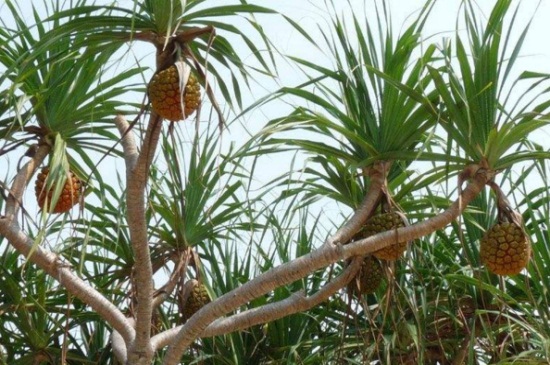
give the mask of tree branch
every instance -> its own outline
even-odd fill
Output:
[[[232,310],[274,289],[279,286],[288,284],[305,276],[317,269],[324,267],[341,259],[341,255],[338,249],[341,246],[338,244],[348,242],[372,213],[376,207],[381,196],[386,177],[391,163],[387,162],[380,162],[375,164],[370,168],[366,172],[370,178],[370,185],[363,201],[352,217],[331,237],[327,241],[325,245],[326,249],[320,249],[313,252],[307,257],[311,258],[313,262],[319,261],[324,263],[315,268],[309,268],[310,263],[300,264],[300,260],[305,260],[303,256],[289,263],[296,262],[298,268],[301,272],[300,276],[295,279],[289,278],[287,282],[279,277],[289,275],[292,270],[285,269],[288,264],[274,269],[266,273],[237,289],[237,291],[241,290],[250,298],[220,314],[211,313],[200,322],[204,329],[210,323]],[[171,345],[165,358],[165,364],[177,363],[182,354],[185,349],[200,333],[194,334],[192,339],[188,340],[182,340],[186,332],[192,333],[194,321],[190,320],[183,326],[174,342],[186,342],[181,353],[173,352],[174,344]],[[266,277],[258,283],[249,284],[264,276]],[[319,258],[310,257],[315,253],[319,254]],[[214,302],[217,303],[222,298],[227,297],[228,293]],[[261,293],[253,293],[256,287]],[[237,293],[235,297],[242,298]],[[247,285],[252,287],[246,290]],[[173,359],[169,358],[174,355]]]
[[[125,160],[126,165],[128,170],[133,170],[137,162],[139,155],[133,134],[131,132],[130,125],[122,114],[115,117],[115,123],[121,135],[121,144],[123,149]]]
[[[114,354],[119,363],[125,364],[127,360],[127,344],[130,342],[125,342],[123,338],[118,331],[114,330],[113,331],[110,336],[110,340]],[[127,316],[127,320],[133,328],[135,326],[135,322],[134,318],[128,318]]]
[[[312,272],[344,259],[354,256],[362,256],[403,240],[410,241],[421,237],[443,228],[457,218],[473,198],[482,190],[486,183],[492,178],[493,174],[483,169],[475,175],[468,186],[454,203],[445,211],[436,216],[421,222],[389,232],[384,232],[368,238],[350,243],[344,246],[330,244],[330,240],[320,248],[308,254],[273,269],[261,275],[226,294],[204,307],[183,326],[168,350],[164,360],[164,365],[173,365],[178,363],[186,348],[215,320],[256,298],[262,296],[280,286],[289,284],[306,276]]]
[[[37,168],[50,152],[51,146],[47,144],[40,144],[31,159],[17,173],[7,201],[6,215],[0,218],[0,232],[17,251],[54,278],[73,295],[88,305],[117,330],[127,342],[133,341],[135,334],[133,329],[126,320],[123,314],[109,301],[93,288],[73,273],[68,266],[61,261],[54,253],[44,249],[21,230],[17,221],[16,216],[24,191]]]
[[[189,28],[184,31],[178,32],[175,38],[177,42],[182,43],[187,43],[205,34],[215,34],[215,28],[211,25],[203,27],[195,27]]]
[[[147,130],[141,145],[141,149],[134,167],[127,168],[127,214],[131,243],[135,258],[135,278],[134,283],[138,283],[135,289],[137,298],[136,321],[136,340],[129,346],[127,364],[136,365],[149,364],[154,354],[150,341],[152,321],[154,281],[148,238],[148,228],[146,218],[145,188],[148,180],[149,170],[157,148],[162,128],[162,118],[152,109]],[[173,44],[169,43],[169,47],[159,44],[157,38],[156,48],[157,46],[156,62],[157,70],[161,69],[173,59]]]
[[[21,205],[23,194],[30,180],[39,166],[47,156],[51,148],[49,144],[41,144],[31,159],[18,171],[8,195],[6,205],[5,216],[9,219],[15,220],[18,211]]]
[[[0,232],[16,250],[55,279],[72,294],[88,305],[119,332],[127,343],[133,341],[135,333],[133,328],[119,309],[92,287],[86,283],[72,272],[69,266],[61,261],[58,256],[38,245],[24,233],[19,228],[16,221],[11,221],[3,216],[0,220]]]
[[[361,204],[350,219],[332,236],[327,240],[327,244],[346,244],[361,228],[375,209],[382,195],[382,190],[385,184],[386,178],[392,163],[383,161],[374,164],[366,172],[370,179],[369,188]]]
[[[150,344],[153,292],[154,288],[152,264],[150,254],[146,216],[145,190],[151,164],[157,147],[162,126],[162,120],[157,114],[152,112],[141,150],[133,168],[127,167],[127,214],[130,237],[135,258],[135,282],[140,284],[135,288],[137,293],[136,328],[136,336],[135,341],[129,348],[127,364],[148,364],[154,353]]]
[[[350,282],[358,272],[361,267],[363,258],[358,257],[353,260],[340,275],[328,283],[316,293],[308,297],[304,296],[301,292],[295,293],[286,299],[257,308],[251,309],[226,318],[220,318],[211,323],[200,336],[202,338],[222,335],[245,329],[253,326],[274,321],[289,315],[305,311],[314,307],[325,301],[331,296]],[[152,346],[157,350],[166,346],[173,340],[183,326],[179,326],[163,332],[152,338]]]
[[[483,170],[477,172],[467,187],[453,204],[445,211],[427,220],[391,231],[387,231],[364,239],[355,241],[343,247],[342,250],[345,257],[368,254],[379,250],[397,242],[411,241],[430,234],[440,229],[444,228],[458,217],[472,200],[480,193],[483,188],[493,177],[494,173]]]
[[[362,265],[363,257],[355,257],[339,276],[329,282],[317,292],[309,297],[302,294],[298,293],[282,301],[246,311],[227,318],[220,318],[207,327],[200,337],[211,337],[229,333],[251,327],[258,324],[267,323],[289,315],[309,310],[327,300],[339,290],[346,286],[358,273]]]

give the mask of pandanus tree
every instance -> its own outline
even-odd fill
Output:
[[[3,155],[21,160],[6,170],[0,198],[0,247],[3,251],[0,273],[0,357],[5,364],[30,364],[273,363],[486,363],[545,360],[548,338],[548,239],[546,230],[550,201],[543,189],[521,194],[516,206],[530,209],[523,216],[515,211],[505,191],[525,189],[527,176],[546,175],[548,152],[528,139],[531,132],[547,125],[546,75],[527,71],[511,82],[527,28],[514,40],[517,11],[509,0],[498,0],[486,21],[481,21],[472,2],[463,2],[455,39],[430,44],[423,33],[436,1],[427,1],[399,35],[395,34],[387,2],[374,2],[365,15],[339,15],[340,4],[325,2],[330,26],[320,27],[321,43],[287,14],[283,18],[308,42],[329,54],[333,68],[305,58],[288,57],[303,69],[308,80],[298,86],[284,87],[242,111],[245,89],[257,75],[270,76],[275,71],[274,50],[257,17],[274,11],[242,1],[135,1],[130,8],[77,1],[44,3],[45,10],[33,5],[30,22],[13,0],[5,3],[10,16],[1,27],[0,134]],[[241,115],[289,97],[296,106],[290,114],[276,118],[241,146],[225,145],[229,116]],[[257,158],[292,150],[309,158],[303,171],[285,174],[257,191],[252,187]],[[351,215],[330,227],[316,210],[318,199],[332,201]],[[154,54],[127,65],[120,62],[136,44],[147,46]],[[238,38],[253,60],[249,66],[234,45]],[[125,161],[126,174],[111,173],[117,160]],[[24,195],[31,189],[37,194],[36,210]],[[517,163],[528,163],[526,171],[514,178]],[[521,98],[514,95],[527,82]]]
[[[334,58],[336,70],[322,67],[308,60],[294,59],[309,70],[320,74],[299,87],[281,89],[279,93],[295,95],[313,107],[298,106],[292,114],[272,121],[266,128],[266,146],[275,145],[294,146],[313,155],[312,159],[320,168],[307,168],[307,173],[312,175],[306,197],[328,196],[356,210],[355,214],[334,238],[335,243],[345,244],[354,236],[379,205],[384,213],[398,210],[388,183],[400,176],[408,165],[419,155],[425,143],[429,143],[428,133],[436,123],[436,103],[431,104],[424,94],[432,83],[426,71],[426,65],[434,58],[435,46],[429,46],[420,56],[421,32],[434,2],[427,2],[415,20],[397,39],[389,25],[391,21],[386,7],[377,10],[376,16],[382,33],[379,42],[374,28],[353,15],[349,23],[336,15],[330,28],[333,32],[321,31],[326,43],[318,46],[329,50]],[[323,139],[319,141],[309,138],[283,139],[271,134],[271,130],[304,130],[321,135]],[[307,33],[296,24],[301,33]],[[417,96],[422,103],[410,96]],[[308,38],[315,45],[319,43]]]
[[[311,60],[294,58],[311,80],[296,87],[280,89],[278,96],[291,94],[301,100],[291,114],[271,121],[265,129],[265,146],[280,151],[295,149],[303,152],[313,164],[305,168],[300,175],[292,173],[280,183],[286,190],[285,196],[299,196],[306,203],[324,196],[353,209],[354,213],[326,243],[343,244],[350,250],[367,242],[369,248],[361,253],[364,263],[348,288],[349,300],[355,297],[364,308],[354,319],[357,332],[343,332],[357,342],[347,350],[335,350],[336,356],[347,361],[402,363],[461,363],[468,355],[471,362],[477,359],[474,348],[485,341],[504,348],[512,343],[526,344],[515,331],[510,331],[508,340],[500,332],[511,328],[497,321],[503,318],[492,314],[472,320],[473,310],[495,310],[495,291],[482,287],[484,282],[496,283],[495,278],[477,269],[483,264],[491,274],[516,275],[526,268],[531,257],[531,243],[521,215],[513,209],[497,179],[504,173],[502,183],[510,184],[511,167],[526,160],[539,161],[548,158],[548,152],[527,140],[530,133],[548,124],[546,90],[541,84],[548,78],[545,74],[525,72],[511,82],[528,26],[517,35],[515,24],[518,8],[512,11],[512,1],[498,1],[485,23],[481,22],[475,5],[465,1],[457,26],[456,38],[428,46],[421,42],[421,31],[433,3],[428,1],[410,26],[397,37],[392,34],[390,17],[385,2],[366,12],[364,24],[356,14],[333,15],[331,27],[319,28],[325,42],[310,38],[298,24],[293,24],[312,44],[330,52],[335,68],[326,68]],[[433,275],[440,267],[427,268],[418,258],[425,252],[458,258],[468,270],[473,270],[473,284],[465,292],[463,283],[452,304],[438,304],[438,299],[449,278],[447,274]],[[452,248],[439,253],[424,242],[414,259],[419,261],[394,264],[406,242],[445,228],[462,214],[469,220],[452,224],[456,234],[441,234]],[[435,200],[431,188],[438,181],[447,181],[457,175],[457,198],[454,202]],[[500,316],[510,316],[519,303],[498,291]],[[379,265],[365,252],[388,261],[389,285],[381,286]],[[434,276],[435,290],[426,293],[419,283],[428,280],[409,277],[423,273]],[[418,218],[410,227],[397,216],[387,213],[399,205],[397,210]],[[308,133],[306,138],[278,138],[278,132],[299,131]],[[483,346],[482,359],[506,359]],[[426,216],[426,204],[436,207],[447,207],[445,211]],[[423,315],[413,314],[417,305],[410,296],[422,303]],[[432,166],[420,175],[413,173],[417,166]],[[485,186],[489,186],[494,195],[494,201],[486,197]],[[543,247],[535,256],[545,257],[548,251]],[[497,222],[490,218],[492,208],[497,211]],[[463,228],[468,230],[470,240],[465,239]],[[378,293],[378,300],[373,300],[371,293]],[[478,210],[469,211],[469,203]],[[413,294],[420,289],[424,296]],[[386,339],[387,330],[394,334]],[[444,312],[458,314],[442,316]]]
[[[147,225],[145,190],[162,127],[162,117],[139,100],[133,103],[121,101],[134,91],[157,101],[161,95],[185,103],[187,82],[192,68],[205,93],[219,113],[219,125],[223,127],[223,111],[219,108],[210,85],[216,83],[228,104],[240,105],[241,96],[235,75],[232,88],[220,73],[225,67],[231,76],[237,72],[246,83],[251,69],[245,65],[222,33],[240,35],[251,48],[264,72],[269,73],[269,65],[244,33],[233,25],[216,19],[271,11],[265,8],[241,3],[208,8],[205,1],[153,1],[137,2],[130,9],[107,5],[91,5],[84,1],[44,3],[48,15],[33,6],[34,24],[27,24],[17,3],[9,1],[5,5],[14,24],[4,23],[2,30],[2,63],[5,68],[1,84],[9,83],[5,90],[0,133],[6,143],[2,152],[14,151],[21,146],[30,146],[25,155],[30,161],[19,166],[11,187],[3,184],[5,209],[2,215],[2,235],[17,251],[59,282],[73,296],[87,305],[113,328],[113,351],[120,361],[134,364],[151,362],[156,350],[150,339],[154,310],[165,298],[158,293],[173,291],[187,265],[201,267],[188,248],[204,237],[189,237],[189,233],[197,234],[196,230],[187,228],[184,236],[177,235],[167,243],[173,245],[173,251],[151,254]],[[65,332],[59,323],[70,318],[72,314],[50,317],[50,313],[62,313],[57,309],[44,307],[36,321],[56,320],[55,333],[36,332],[44,326],[4,327],[5,338],[21,332],[33,338],[22,346],[3,343],[9,362],[22,361],[91,361],[99,353],[93,351],[59,355],[59,335],[65,333],[70,342],[81,341]],[[135,87],[126,81],[134,75],[144,75],[144,67],[133,67],[112,77],[106,77],[114,56],[125,44],[135,41],[151,43],[155,52],[156,76],[175,65],[181,65],[158,90],[147,90],[147,82],[138,82]],[[123,219],[115,203],[92,210],[94,218],[70,221],[82,234],[63,239],[63,253],[59,256],[41,244],[44,238],[62,232],[65,223],[47,214],[66,211],[80,201],[81,192],[115,200],[126,207]],[[80,278],[65,260],[78,265],[84,274],[121,266],[104,284],[119,285],[134,281],[132,301],[136,303],[133,321],[116,306],[125,297],[115,291],[110,298]],[[221,171],[212,156],[213,149],[209,147],[199,162],[195,162],[191,170],[209,168],[211,189],[205,189],[200,180],[192,180],[196,187],[187,186],[190,197],[183,197],[193,212],[204,214],[194,220],[206,226],[206,201],[218,178],[215,173]],[[39,176],[36,188],[42,210],[37,230],[24,233],[18,220],[24,191],[35,172],[44,163],[47,167]],[[103,180],[98,158],[94,151],[102,156],[124,156],[127,166],[125,203]],[[153,274],[171,260],[175,261],[175,272],[164,288],[154,294]],[[51,294],[59,289],[41,275],[35,287]],[[103,344],[99,330],[105,333],[106,327],[102,326],[88,330],[87,335],[100,336],[89,343],[96,346]],[[117,246],[103,246],[101,250],[86,250],[106,241],[110,234]],[[218,199],[217,205],[224,209],[235,188]],[[145,112],[150,118],[145,129],[138,122]],[[262,36],[261,30],[251,18],[248,25]],[[110,218],[115,224],[108,229],[101,219]],[[161,217],[172,207],[156,207]],[[135,141],[132,126],[142,137],[139,144]],[[226,214],[213,222],[220,224],[232,216]],[[13,264],[17,263],[11,252],[5,259]],[[75,174],[79,183],[65,185]],[[124,115],[137,115],[131,125]],[[197,87],[193,86],[193,96],[197,109]],[[7,271],[2,275],[13,277],[18,271]],[[50,304],[54,307],[64,300],[60,298]],[[183,110],[176,120],[188,117]],[[80,258],[65,254],[80,252]],[[98,260],[108,252],[110,259]],[[116,126],[120,132],[121,138],[113,132]],[[113,265],[119,259],[127,265]],[[14,303],[22,301],[21,296],[15,296]],[[11,285],[11,296],[18,287]],[[66,330],[78,325],[75,320]],[[205,198],[194,201],[199,193]],[[87,227],[80,231],[85,220]],[[115,147],[122,144],[122,152]]]

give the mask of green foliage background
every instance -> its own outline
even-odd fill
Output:
[[[547,364],[550,357],[550,266],[548,146],[535,143],[532,131],[548,132],[548,75],[541,70],[521,70],[521,49],[530,25],[518,21],[519,1],[499,0],[484,18],[474,1],[464,1],[457,11],[456,32],[444,35],[423,33],[438,1],[428,1],[400,27],[394,27],[390,7],[383,1],[365,1],[366,15],[354,11],[354,3],[324,2],[319,23],[319,37],[312,37],[296,18],[247,1],[188,0],[184,9],[179,2],[134,1],[121,4],[47,0],[33,5],[32,18],[22,18],[21,2],[5,0],[0,29],[0,189],[0,210],[5,207],[9,186],[29,146],[40,140],[53,145],[48,164],[59,167],[58,184],[67,165],[87,182],[85,204],[67,215],[37,213],[30,184],[20,221],[26,233],[70,263],[78,274],[124,311],[131,313],[133,254],[126,214],[124,171],[118,163],[123,155],[113,118],[119,112],[137,120],[132,133],[141,139],[147,122],[140,114],[147,83],[154,71],[154,49],[147,55],[136,46],[142,33],[169,34],[175,29],[212,26],[217,37],[200,36],[189,45],[214,86],[222,118],[206,96],[198,119],[165,126],[149,176],[147,213],[152,264],[159,287],[175,267],[175,258],[191,246],[202,260],[200,275],[213,299],[284,263],[313,251],[341,226],[362,201],[371,181],[364,171],[379,161],[392,161],[387,188],[412,223],[421,222],[447,208],[458,195],[457,174],[474,163],[499,172],[496,179],[515,209],[521,212],[534,249],[530,263],[521,274],[502,278],[489,273],[479,260],[479,240],[497,218],[496,199],[489,189],[481,193],[454,224],[412,243],[402,260],[385,265],[386,280],[376,293],[352,299],[343,290],[318,307],[236,333],[197,340],[181,361],[188,364]],[[93,311],[16,253],[0,235],[0,364],[60,364],[62,357],[69,364],[117,364],[109,339],[111,328]],[[302,56],[281,54],[261,25],[272,18],[291,27],[303,43],[327,55],[327,65]],[[343,269],[340,263],[250,302],[242,311],[282,300],[299,291],[312,295]],[[155,328],[159,331],[181,324],[180,303],[174,294],[155,312]],[[304,82],[285,79],[286,63],[298,70]],[[269,120],[262,126],[252,124],[264,110]],[[234,138],[233,130],[246,134],[246,122],[252,125],[246,138]],[[187,278],[198,275],[189,268]],[[267,169],[269,182],[261,178]],[[219,119],[227,121],[220,131]],[[161,364],[163,352],[154,361]]]

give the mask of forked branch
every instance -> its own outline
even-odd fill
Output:
[[[217,319],[256,298],[266,294],[278,287],[289,284],[306,276],[312,272],[328,266],[340,260],[344,260],[354,256],[362,256],[403,240],[409,241],[425,236],[445,227],[459,216],[472,199],[479,194],[486,184],[493,176],[492,172],[480,169],[475,175],[467,187],[453,204],[445,211],[427,220],[389,232],[381,233],[371,237],[353,242],[344,246],[331,244],[330,240],[320,248],[306,255],[268,271],[240,287],[225,294],[203,308],[184,325],[174,339],[168,350],[164,360],[164,365],[173,365],[178,364],[182,355],[195,339],[201,336],[207,327]]]
[[[383,190],[388,173],[391,166],[391,162],[380,161],[365,169],[365,173],[369,178],[370,181],[369,188],[361,204],[344,226],[339,229],[336,233],[327,240],[327,244],[345,244],[360,230],[362,226],[373,213],[376,208],[378,203],[382,196]]]
[[[286,299],[242,312],[226,318],[219,318],[209,325],[201,335],[200,338],[217,336],[226,334],[241,330],[257,325],[274,321],[283,317],[308,310],[322,303],[350,282],[361,268],[362,258],[357,257],[353,260],[339,276],[332,280],[317,292],[310,296],[306,296],[301,292],[295,293]],[[179,326],[164,332],[152,338],[153,347],[157,350],[166,346],[171,342],[183,326]]]

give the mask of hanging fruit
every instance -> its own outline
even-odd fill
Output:
[[[379,214],[370,218],[365,224],[359,234],[358,238],[366,238],[377,234],[383,232],[394,230],[407,225],[406,219],[402,213],[396,212],[390,212],[388,213]],[[399,259],[406,250],[408,241],[400,241],[400,242],[386,247],[372,253],[376,258],[391,261]]]
[[[348,285],[348,291],[352,294],[358,296],[374,293],[381,284],[383,280],[383,270],[379,261],[374,257],[369,255],[364,258],[360,269],[356,276]]]
[[[509,202],[500,188],[496,183],[492,182],[489,184],[497,196],[498,222],[487,230],[480,242],[480,257],[482,262],[487,268],[491,272],[498,275],[515,275],[522,271],[527,265],[530,259],[531,245],[529,238],[523,228],[523,221],[521,215],[512,209]]]
[[[176,65],[172,65],[154,75],[149,85],[149,97],[154,111],[163,118],[174,122],[186,119],[197,110],[201,103],[201,88],[198,79],[189,71],[187,81],[182,93],[180,86],[180,73]]]
[[[38,204],[41,209],[43,209],[47,206],[50,213],[63,213],[69,211],[72,207],[78,203],[81,193],[81,180],[72,172],[70,170],[59,197],[56,202],[55,206],[51,206],[54,189],[52,186],[47,190],[46,183],[49,172],[49,168],[45,166],[40,172],[37,177],[35,184],[35,193]]]

